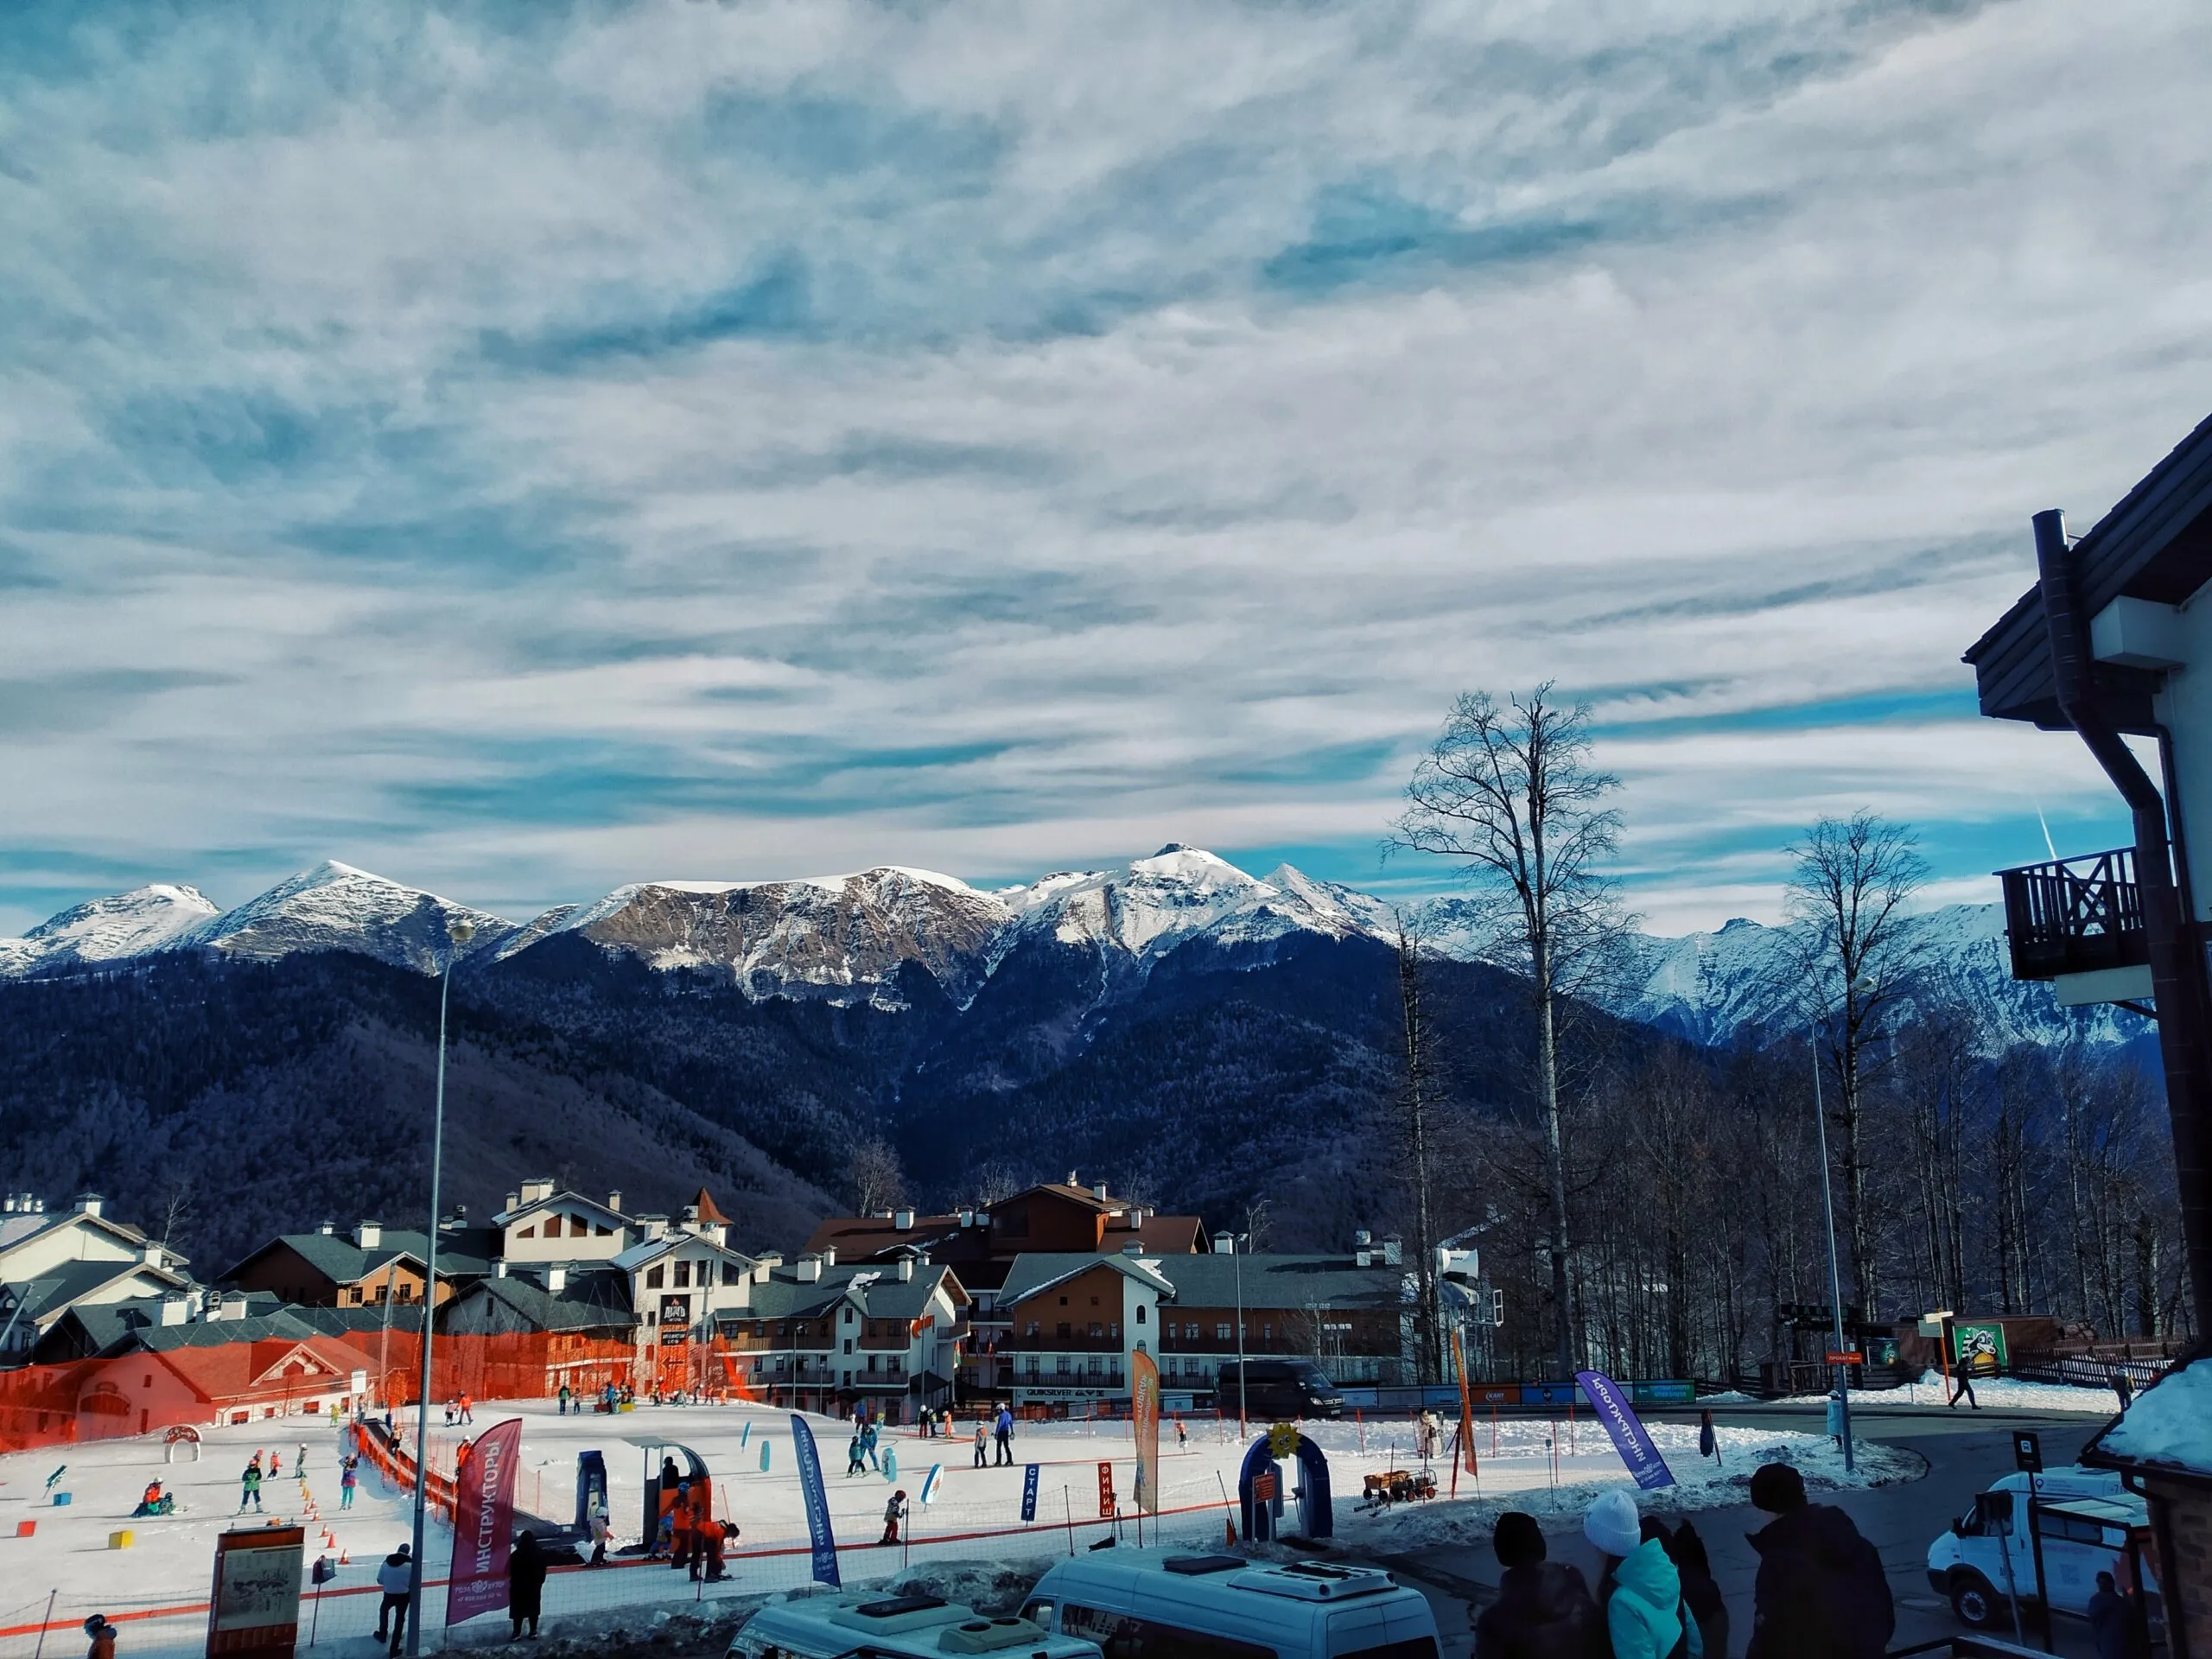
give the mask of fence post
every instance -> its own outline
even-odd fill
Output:
[[[58,1586],[50,1592],[48,1607],[41,1619],[34,1659],[41,1659],[44,1638],[58,1595]]]

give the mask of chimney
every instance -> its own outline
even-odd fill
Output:
[[[1079,1186],[1078,1174],[1076,1170],[1071,1169],[1068,1173],[1065,1185],[1071,1187]]]
[[[188,1320],[190,1310],[189,1299],[181,1294],[163,1297],[159,1306],[158,1322],[161,1326],[167,1327],[184,1325]]]
[[[911,1281],[913,1276],[915,1260],[908,1255],[899,1257],[896,1264],[896,1277],[902,1281]]]
[[[623,1195],[619,1189],[609,1192],[607,1202],[607,1208],[618,1215],[622,1213],[622,1200]]]
[[[361,1220],[354,1229],[354,1241],[359,1248],[365,1250],[378,1248],[381,1242],[381,1224],[372,1220]]]
[[[756,1284],[767,1283],[770,1278],[772,1269],[770,1262],[764,1259],[755,1262],[751,1271],[751,1281]]]
[[[503,1257],[495,1259],[493,1263],[493,1276],[497,1278],[506,1278],[509,1273],[509,1265],[505,1259]]]
[[[142,1247],[141,1255],[143,1262],[157,1268],[164,1267],[166,1252],[162,1244],[150,1242]]]
[[[566,1267],[556,1265],[547,1268],[545,1288],[550,1294],[558,1295],[564,1292],[566,1284]]]
[[[1127,1256],[1135,1257],[1141,1255],[1143,1248],[1141,1241],[1132,1240],[1123,1244],[1122,1252]]]
[[[836,1260],[836,1253],[834,1245],[826,1248],[820,1254],[821,1264],[824,1267],[835,1267]]]
[[[248,1306],[246,1295],[243,1292],[227,1291],[207,1311],[206,1319],[211,1321],[235,1321],[243,1319],[247,1316]]]
[[[511,1190],[505,1194],[505,1211],[511,1214],[520,1207],[520,1198],[518,1191]]]
[[[0,1199],[0,1213],[15,1213],[17,1207],[17,1198],[14,1193],[6,1194],[3,1199]]]
[[[90,1217],[100,1217],[104,1200],[99,1194],[87,1193],[79,1197],[73,1205],[74,1212]]]
[[[334,1236],[335,1233],[335,1222],[327,1219],[318,1224],[316,1230],[318,1235],[323,1236]]]
[[[550,1178],[535,1178],[522,1183],[519,1196],[523,1204],[533,1204],[551,1197],[555,1190],[555,1183]]]
[[[1213,1244],[1216,1254],[1230,1255],[1235,1253],[1236,1246],[1235,1235],[1225,1231],[1214,1236]]]
[[[822,1256],[809,1254],[801,1255],[797,1263],[796,1273],[798,1281],[805,1283],[817,1282],[820,1279],[823,1265]]]
[[[915,1212],[910,1208],[898,1210],[893,1212],[892,1217],[894,1229],[900,1230],[912,1230],[915,1225]]]
[[[975,1224],[976,1212],[973,1209],[963,1209],[959,1213],[960,1224],[963,1229],[971,1228]]]
[[[1384,1239],[1382,1246],[1383,1262],[1385,1266],[1396,1267],[1402,1265],[1402,1249],[1401,1241],[1395,1236]]]
[[[1091,1190],[1094,1198],[1103,1201],[1108,1198],[1108,1184],[1103,1181],[1093,1185]]]
[[[1353,1243],[1356,1249],[1363,1249],[1370,1246],[1372,1243],[1371,1232],[1365,1230],[1355,1230]]]
[[[1373,1262],[1373,1253],[1370,1249],[1363,1248],[1354,1251],[1354,1262],[1357,1268],[1370,1268]]]

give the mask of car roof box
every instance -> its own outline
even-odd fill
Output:
[[[1255,1567],[1240,1573],[1230,1582],[1236,1587],[1289,1599],[1310,1601],[1336,1601],[1389,1590],[1397,1586],[1389,1573],[1372,1567],[1340,1566],[1319,1562],[1306,1562],[1281,1567]]]

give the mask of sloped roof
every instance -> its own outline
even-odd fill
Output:
[[[282,1369],[296,1356],[311,1361],[320,1372],[303,1378],[296,1386],[305,1390],[347,1388],[353,1370],[375,1371],[376,1363],[370,1354],[342,1339],[296,1325],[286,1328],[283,1315],[271,1320],[224,1322],[216,1325],[170,1327],[141,1334],[142,1343],[203,1397],[214,1402],[263,1391],[275,1385]],[[144,1340],[150,1336],[170,1337],[179,1331],[230,1332],[230,1340],[156,1343]],[[271,1328],[250,1336],[245,1327],[266,1324]]]
[[[730,1224],[730,1218],[718,1209],[707,1189],[702,1186],[698,1192],[694,1205],[699,1221],[702,1224]]]
[[[252,1252],[221,1276],[232,1281],[252,1262],[276,1245],[285,1245],[325,1277],[337,1283],[358,1283],[399,1260],[421,1269],[429,1249],[428,1234],[420,1230],[385,1229],[376,1246],[364,1249],[349,1236],[316,1232],[283,1234]],[[503,1246],[500,1232],[490,1228],[464,1228],[442,1230],[437,1243],[440,1277],[456,1278],[489,1274],[492,1259]]]
[[[505,1304],[536,1329],[551,1332],[571,1332],[613,1326],[628,1327],[634,1320],[627,1274],[618,1272],[570,1274],[562,1292],[554,1294],[529,1278],[515,1275],[487,1278],[469,1287],[447,1305],[449,1308],[466,1298],[483,1296]]]
[[[701,1247],[706,1250],[750,1267],[754,1259],[702,1234],[676,1230],[659,1238],[639,1242],[610,1259],[609,1265],[625,1271],[632,1270],[688,1244]]]
[[[996,1299],[1002,1309],[1102,1265],[1148,1287],[1164,1297],[1173,1297],[1175,1287],[1148,1262],[1122,1254],[1057,1252],[1027,1252],[1015,1257]]]
[[[84,1299],[118,1281],[144,1274],[180,1292],[188,1287],[190,1281],[180,1274],[141,1261],[82,1261],[62,1263],[50,1270],[7,1286],[7,1289],[21,1304],[21,1318],[34,1324],[54,1319]]]
[[[1346,1254],[1303,1254],[1201,1255],[1160,1259],[1158,1271],[1173,1285],[1174,1302],[1187,1306],[1230,1307],[1238,1300],[1240,1263],[1242,1304],[1247,1308],[1297,1308],[1319,1305],[1335,1309],[1397,1310],[1409,1305],[1408,1268],[1380,1264],[1361,1268]]]

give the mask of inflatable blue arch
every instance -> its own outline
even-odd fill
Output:
[[[1251,1444],[1241,1465],[1238,1487],[1243,1535],[1247,1540],[1265,1541],[1280,1535],[1285,1485],[1283,1471],[1274,1453],[1269,1435],[1263,1434]],[[1333,1514],[1327,1463],[1319,1447],[1300,1433],[1297,1438],[1295,1454],[1300,1474],[1297,1492],[1300,1535],[1318,1540],[1333,1536]],[[1263,1473],[1274,1476],[1274,1497],[1265,1501],[1255,1497],[1255,1480]]]

